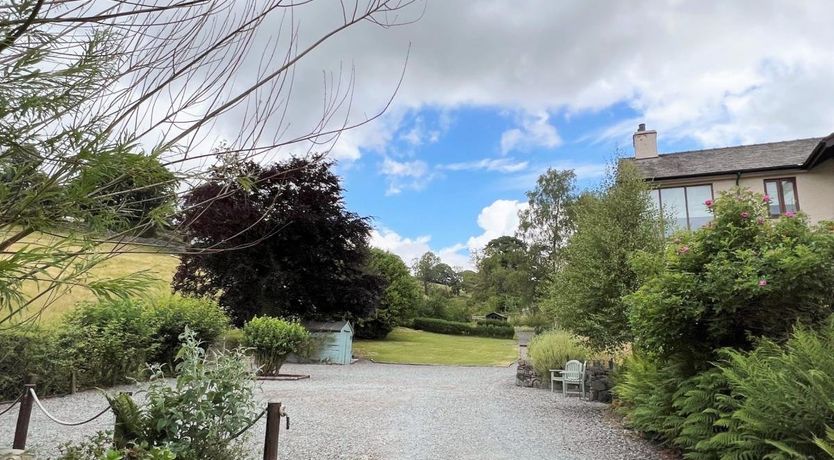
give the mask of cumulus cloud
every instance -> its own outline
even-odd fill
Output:
[[[445,263],[453,267],[461,269],[473,269],[472,262],[464,244],[457,244],[446,248],[432,249],[430,245],[431,236],[426,235],[413,238],[403,237],[393,230],[386,228],[372,229],[370,241],[371,246],[391,252],[401,257],[406,264],[411,266],[413,262],[427,252],[434,252]]]
[[[477,222],[483,231],[480,235],[474,236],[469,238],[466,245],[470,252],[474,253],[484,248],[490,240],[503,236],[514,235],[519,223],[518,212],[528,207],[527,202],[520,202],[516,200],[497,200],[481,210],[477,218]]]

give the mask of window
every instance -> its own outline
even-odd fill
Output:
[[[652,200],[666,219],[672,224],[669,233],[676,230],[694,230],[703,226],[712,220],[712,216],[705,202],[713,198],[712,185],[698,185],[696,186],[661,188],[651,192]]]
[[[788,212],[797,212],[799,208],[798,198],[795,178],[781,178],[777,179],[768,179],[764,181],[765,189],[765,193],[770,197],[769,212],[771,217],[777,217]]]

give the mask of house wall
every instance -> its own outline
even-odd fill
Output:
[[[759,193],[764,193],[764,180],[771,178],[795,177],[800,210],[809,216],[810,220],[815,223],[824,220],[834,220],[834,160],[828,160],[809,171],[799,170],[782,170],[774,172],[754,173],[743,173],[738,180],[738,185]],[[718,197],[721,192],[732,189],[736,185],[737,175],[725,175],[675,180],[657,180],[652,183],[659,188],[691,185],[712,184],[714,196]]]

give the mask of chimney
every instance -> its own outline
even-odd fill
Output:
[[[657,132],[654,130],[646,130],[646,126],[645,123],[640,123],[637,130],[633,135],[633,144],[636,159],[654,158],[658,157],[657,146]]]

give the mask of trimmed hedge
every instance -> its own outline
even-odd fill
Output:
[[[74,370],[78,389],[109,386],[143,378],[147,373],[147,362],[171,366],[179,346],[178,336],[187,326],[195,332],[197,339],[206,344],[212,344],[228,326],[228,317],[216,303],[210,300],[171,296],[150,300],[119,300],[96,303],[82,303],[59,323],[49,328],[21,327],[0,331],[0,400],[15,399],[18,395],[27,376],[35,377],[38,394],[44,396],[69,393]]]
[[[514,328],[509,322],[504,320],[488,319],[479,319],[475,321],[476,325],[481,326],[491,326],[495,327]]]
[[[429,318],[415,318],[412,325],[415,329],[444,334],[487,337],[498,338],[513,338],[515,330],[511,327],[499,327],[483,325],[473,325],[469,323],[448,321],[439,319]]]

